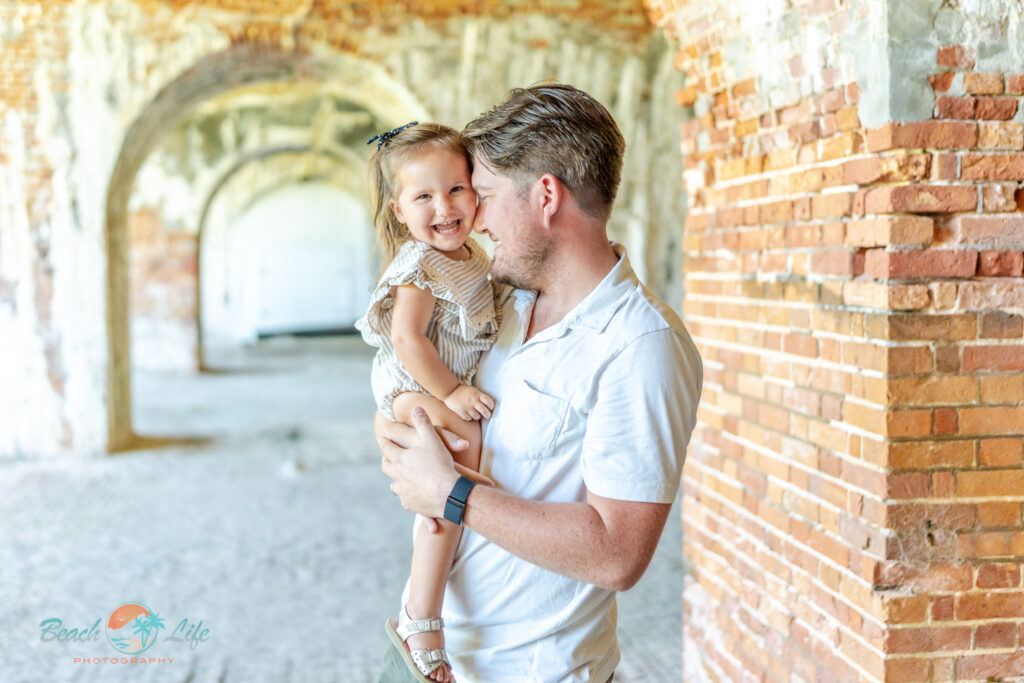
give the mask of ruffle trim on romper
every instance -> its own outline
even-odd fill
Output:
[[[464,340],[487,339],[496,334],[498,323],[494,301],[493,288],[482,288],[487,295],[477,295],[473,301],[466,300],[464,293],[454,290],[451,285],[453,275],[445,272],[449,266],[456,270],[462,262],[452,261],[426,244],[410,240],[404,245],[371,294],[369,307],[365,317],[356,322],[356,327],[366,338],[368,331],[378,338],[384,335],[383,318],[393,308],[394,300],[391,291],[393,287],[413,284],[419,288],[430,292],[436,298],[454,305],[458,317],[460,333]],[[468,239],[471,253],[470,260],[476,261],[487,258],[480,247]],[[417,255],[414,263],[406,264],[412,254]],[[486,277],[488,266],[483,266],[481,277]]]

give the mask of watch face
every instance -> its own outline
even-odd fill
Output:
[[[446,504],[444,512],[444,518],[454,524],[461,525],[464,511],[464,504],[460,501],[455,500],[450,496]]]
[[[463,476],[460,476],[447,499],[444,512],[444,518],[449,521],[461,525],[468,496],[469,493],[475,485],[475,482]]]

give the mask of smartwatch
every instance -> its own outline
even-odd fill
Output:
[[[446,520],[458,525],[462,524],[468,496],[476,482],[464,476],[460,476],[453,488],[447,499],[443,515]]]

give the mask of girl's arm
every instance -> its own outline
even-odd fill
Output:
[[[403,366],[420,385],[434,396],[443,400],[459,386],[459,380],[443,362],[434,346],[425,335],[437,300],[431,293],[412,284],[395,287],[392,320],[391,339],[399,359]]]
[[[444,363],[426,333],[436,301],[432,294],[413,285],[403,285],[395,287],[391,338],[399,359],[403,366],[418,383],[431,394],[444,402],[447,407],[464,420],[477,420],[490,417],[495,405],[493,398],[471,386],[461,384],[459,380]]]

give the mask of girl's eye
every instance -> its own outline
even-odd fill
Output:
[[[429,195],[427,194],[422,194],[418,196],[417,199],[429,198]]]
[[[465,189],[463,186],[456,186],[451,189],[451,193],[455,193]]]

